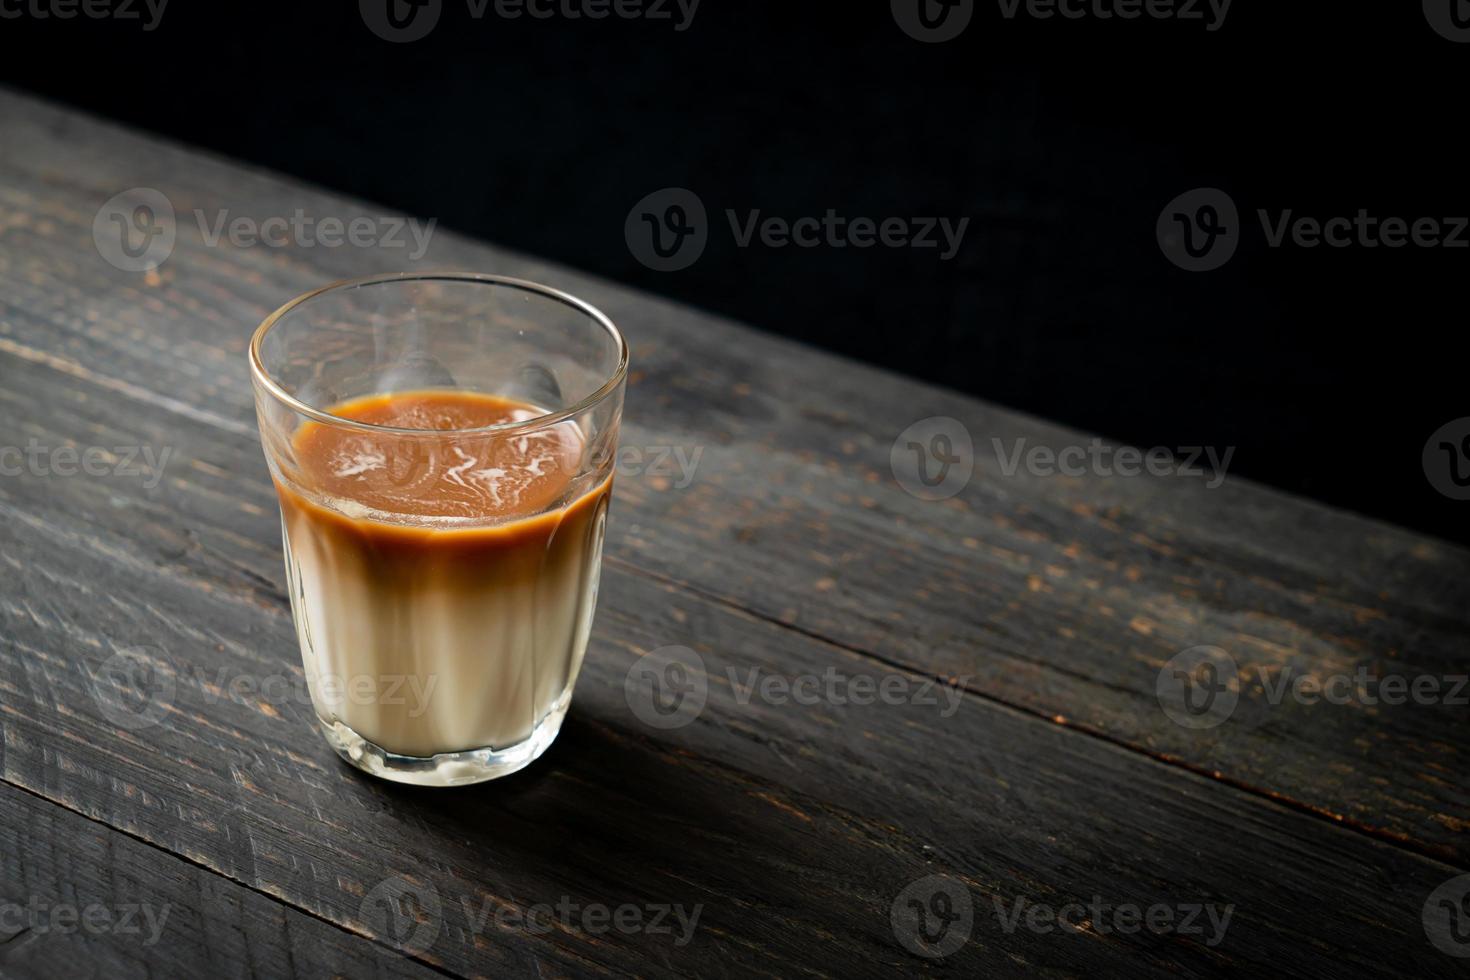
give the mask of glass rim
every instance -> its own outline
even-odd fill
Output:
[[[320,424],[401,436],[442,437],[446,435],[496,433],[539,428],[564,422],[594,407],[613,393],[626,377],[630,354],[625,338],[614,322],[598,308],[567,292],[528,280],[487,273],[442,271],[385,273],[335,281],[295,296],[266,317],[256,329],[249,344],[251,373],[256,383],[273,397],[295,411]],[[618,363],[610,378],[597,389],[571,406],[527,419],[468,428],[428,429],[381,425],[339,415],[308,405],[285,390],[267,371],[261,359],[260,349],[266,336],[285,316],[315,298],[348,289],[394,282],[443,281],[508,286],[555,300],[576,309],[604,329],[614,341],[618,352]]]

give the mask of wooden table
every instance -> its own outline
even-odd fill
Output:
[[[437,229],[422,260],[390,247],[208,243],[195,218],[375,217],[378,210],[20,96],[0,92],[0,443],[12,448],[0,493],[0,975],[190,976],[677,975],[1205,975],[1228,969],[1285,975],[1464,976],[1470,917],[1454,910],[1470,884],[1467,693],[1452,682],[1469,669],[1470,552],[1229,477],[1065,475],[1007,462],[1015,447],[1090,447],[1092,438]],[[598,617],[571,715],[557,745],[530,771],[457,792],[412,789],[371,780],[339,762],[314,728],[284,587],[276,504],[257,439],[245,348],[255,324],[288,297],[328,280],[409,267],[486,270],[549,283],[590,299],[623,326],[634,351],[623,444],[634,449],[616,487]],[[902,487],[905,428],[932,416],[958,420],[975,443],[973,473],[953,497],[929,500]],[[105,201],[140,186],[162,192],[177,216],[173,252],[151,273],[109,262]],[[681,647],[697,653],[704,704],[671,727],[645,723],[643,656]],[[1312,698],[1279,684],[1359,674],[1443,682],[1441,694],[1398,705]],[[1206,667],[1177,679],[1178,655],[1206,645],[1230,657],[1217,701],[1204,701]],[[1157,388],[1161,412],[1190,393],[1186,366],[1177,378],[1117,378]],[[1365,446],[1361,458],[1321,460],[1342,472],[1392,463],[1388,448]],[[700,454],[692,481],[653,460],[664,449]],[[146,446],[162,472],[121,464]],[[85,457],[99,473],[66,475]]]

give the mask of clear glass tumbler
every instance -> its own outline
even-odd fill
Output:
[[[263,447],[281,503],[287,580],[308,686],[327,741],[351,764],[388,780],[438,786],[473,783],[512,773],[540,757],[559,732],[585,652],[594,611],[628,360],[626,344],[611,320],[590,305],[559,291],[524,281],[479,274],[402,274],[336,283],[294,299],[263,321],[251,342],[250,359]]]

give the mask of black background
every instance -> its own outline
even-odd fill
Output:
[[[1437,35],[1419,4],[1281,4],[1236,0],[1218,31],[1199,20],[1004,17],[1000,2],[977,2],[969,28],[947,43],[923,44],[901,31],[888,4],[702,1],[687,31],[666,20],[473,19],[464,0],[445,0],[439,24],[423,41],[391,45],[367,29],[357,4],[238,5],[171,0],[155,31],[129,20],[0,18],[0,81],[469,232],[1060,422],[1142,446],[1236,446],[1231,472],[1460,541],[1470,541],[1463,508],[1430,488],[1420,461],[1426,439],[1443,423],[1466,414],[1460,294],[1470,248],[1268,247],[1256,209],[1313,217],[1448,218],[1470,214],[1462,136],[1469,47]],[[936,249],[737,247],[723,213],[771,216],[970,217],[959,255],[942,262]],[[693,189],[710,211],[710,246],[692,268],[663,274],[644,267],[628,251],[623,226],[635,201],[670,185]],[[1204,186],[1223,188],[1240,208],[1240,248],[1218,271],[1187,273],[1165,259],[1154,226],[1174,196]]]

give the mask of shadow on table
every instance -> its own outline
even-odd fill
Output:
[[[574,903],[709,905],[707,921],[754,910],[770,917],[772,927],[799,908],[827,900],[852,904],[850,867],[821,824],[799,810],[800,802],[775,801],[770,787],[737,770],[672,748],[643,733],[633,733],[573,709],[556,743],[541,760],[523,772],[485,784],[449,791],[375,783],[401,826],[424,828],[427,837],[413,849],[441,855],[469,892],[485,893],[524,907],[565,898]]]

